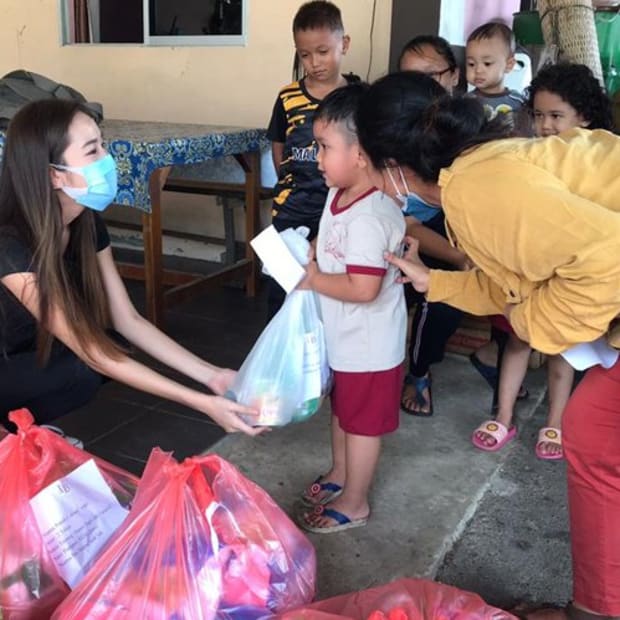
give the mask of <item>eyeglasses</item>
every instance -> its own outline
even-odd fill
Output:
[[[453,67],[447,67],[447,68],[441,71],[428,72],[424,72],[424,74],[432,78],[437,81],[441,78],[441,76],[448,72],[453,71]]]

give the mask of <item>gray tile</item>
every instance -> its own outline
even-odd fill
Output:
[[[87,450],[96,456],[125,470],[141,478],[146,462],[147,461],[120,454],[112,450],[106,450],[94,444],[91,446],[87,447]]]
[[[101,388],[97,395],[96,401],[121,401],[142,407],[144,409],[150,409],[162,402],[161,398],[136,389],[116,381],[110,381]]]
[[[144,414],[145,409],[138,405],[109,399],[97,398],[86,406],[53,420],[53,424],[62,428],[65,433],[79,438],[86,444],[121,428]]]
[[[223,436],[225,432],[219,427],[201,420],[193,419],[188,416],[164,411],[151,410],[116,430],[87,445],[87,448],[97,454],[99,451],[119,457],[146,461],[153,447],[159,447],[167,451],[174,451],[175,457],[179,460],[202,453]]]
[[[181,417],[185,417],[194,421],[214,426],[219,428],[219,425],[215,422],[207,415],[196,411],[185,406],[171,401],[166,401],[156,407],[155,410],[162,413],[170,413]]]

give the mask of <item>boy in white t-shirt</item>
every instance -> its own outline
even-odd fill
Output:
[[[380,454],[381,436],[397,430],[406,332],[406,309],[402,284],[397,283],[398,271],[384,260],[384,253],[400,251],[405,231],[405,222],[400,207],[390,198],[375,188],[368,177],[368,163],[358,143],[354,120],[355,112],[366,85],[353,84],[334,91],[323,100],[315,113],[314,133],[318,148],[318,164],[330,189],[319,227],[316,251],[317,262],[309,263],[306,277],[300,287],[314,290],[319,294],[325,330],[329,363],[334,372],[334,385],[332,393],[332,468],[306,490],[301,500],[309,507],[300,516],[300,525],[311,532],[328,533],[365,525],[370,513],[368,495]]]

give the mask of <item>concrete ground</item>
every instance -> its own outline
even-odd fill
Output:
[[[399,431],[386,438],[372,497],[372,514],[368,526],[330,535],[310,534],[318,555],[318,599],[387,582],[401,576],[433,578],[480,594],[489,603],[506,608],[521,600],[563,603],[570,598],[570,563],[563,463],[538,461],[534,455],[535,434],[544,423],[544,371],[530,372],[527,382],[532,396],[518,407],[519,438],[497,453],[483,453],[470,444],[471,431],[487,417],[491,399],[490,389],[465,358],[451,355],[433,369],[434,417],[427,419],[403,415]],[[328,405],[307,423],[281,428],[256,439],[236,435],[223,438],[212,450],[236,464],[245,474],[266,489],[289,514],[302,490],[329,466]]]
[[[472,430],[487,417],[492,393],[465,357],[451,356],[433,368],[435,417],[427,419],[402,415],[401,429],[385,440],[383,454],[372,496],[372,516],[368,526],[333,535],[309,535],[318,550],[318,598],[379,585],[401,576],[436,578],[461,588],[477,592],[490,603],[507,608],[520,600],[563,602],[570,598],[570,567],[563,463],[539,462],[533,452],[536,431],[544,424],[544,371],[530,372],[527,381],[532,397],[518,406],[520,437],[497,454],[479,452],[469,443]],[[329,407],[306,423],[281,429],[256,439],[225,434],[204,415],[112,382],[103,387],[93,403],[56,421],[69,434],[81,438],[91,452],[139,475],[154,445],[173,451],[178,459],[197,454],[212,446],[267,490],[289,512],[303,489],[329,466]],[[235,287],[221,287],[167,312],[167,332],[176,340],[211,362],[233,368],[238,368],[264,326],[266,311],[266,286],[257,298],[248,298]],[[130,281],[130,292],[138,308],[143,306],[143,288]],[[175,378],[177,374],[153,365]]]

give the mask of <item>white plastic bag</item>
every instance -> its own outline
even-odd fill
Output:
[[[318,411],[323,398],[330,389],[331,374],[328,363],[323,326],[320,318],[317,299],[313,291],[295,290],[287,296],[283,305],[264,330],[241,367],[233,385],[227,396],[259,411],[259,417],[246,417],[244,421],[257,426],[281,426],[306,419]]]

